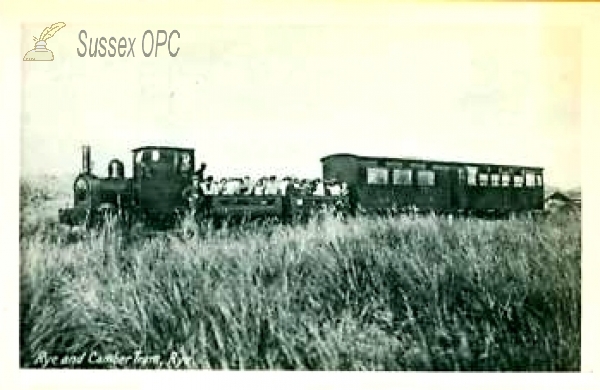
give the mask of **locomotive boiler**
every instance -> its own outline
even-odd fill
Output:
[[[91,170],[90,146],[82,146],[82,166],[81,171],[76,177],[73,184],[73,208],[59,209],[59,221],[64,224],[75,225],[85,224],[90,225],[98,221],[98,218],[109,212],[123,213],[133,201],[132,180],[125,178],[124,165],[119,159],[114,159],[109,162],[107,177],[97,177]]]

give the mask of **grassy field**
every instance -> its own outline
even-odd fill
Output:
[[[20,350],[22,367],[83,367],[346,370],[393,370],[578,371],[580,366],[580,288],[581,224],[579,214],[558,213],[542,220],[521,219],[500,221],[391,218],[360,218],[345,223],[331,218],[302,225],[212,232],[186,240],[171,232],[148,238],[127,238],[105,229],[87,236],[70,232],[56,224],[56,208],[62,206],[69,195],[49,185],[23,180],[21,185]]]

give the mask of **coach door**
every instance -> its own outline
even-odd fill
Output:
[[[367,209],[383,209],[389,206],[391,191],[389,184],[390,171],[387,167],[380,163],[379,165],[363,167],[361,169],[362,182],[366,184],[359,187],[359,197],[361,200],[361,205]]]
[[[442,210],[449,210],[452,206],[452,192],[450,191],[452,179],[451,172],[451,168],[447,166],[438,165],[434,165],[433,169],[435,173],[435,197],[436,201],[435,208]]]
[[[502,202],[501,206],[503,211],[509,211],[513,208],[513,204],[514,192],[511,186],[511,171],[505,168],[500,171],[500,182]]]
[[[461,210],[465,209],[467,205],[466,202],[465,186],[466,180],[466,173],[463,167],[451,168],[448,174],[449,174],[449,179],[448,188],[450,195],[450,207],[455,210]]]

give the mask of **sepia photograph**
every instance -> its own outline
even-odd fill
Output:
[[[494,5],[348,4],[242,7],[246,12],[196,6],[136,18],[128,6],[111,17],[110,8],[89,2],[96,15],[54,12],[22,20],[18,34],[20,85],[18,326],[19,368],[30,370],[129,370],[459,372],[582,372],[582,65],[587,46],[581,22],[569,22],[543,3]]]

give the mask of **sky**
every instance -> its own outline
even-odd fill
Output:
[[[196,148],[196,162],[205,161],[214,176],[286,174],[315,178],[321,174],[320,157],[335,153],[544,166],[547,183],[567,187],[581,185],[581,87],[582,37],[580,28],[551,23],[541,17],[534,4],[525,9],[514,11],[516,21],[485,22],[485,16],[456,24],[442,15],[412,19],[397,8],[398,18],[390,17],[383,23],[329,18],[221,23],[183,18],[162,23],[124,22],[105,23],[72,20],[46,44],[56,57],[53,62],[23,62],[21,69],[21,174],[77,174],[81,164],[80,145],[90,144],[96,173],[105,174],[107,162],[113,157],[123,159],[130,175],[131,148],[153,144]],[[104,36],[136,38],[134,58],[78,57],[80,30],[87,30],[87,41]],[[181,39],[174,39],[172,46],[181,48],[173,59],[163,47],[156,57],[144,58],[141,47],[143,32],[147,29],[179,30]],[[22,55],[34,46],[33,38],[57,19],[22,25]]]

